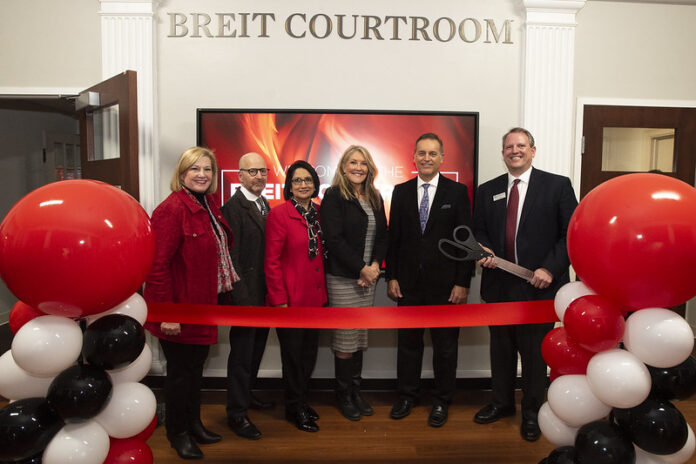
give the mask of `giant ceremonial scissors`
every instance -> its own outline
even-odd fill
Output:
[[[448,258],[458,261],[477,261],[484,258],[493,257],[498,268],[517,276],[527,281],[531,280],[534,274],[532,271],[517,264],[493,255],[482,248],[476,240],[471,230],[468,226],[462,225],[455,228],[453,232],[453,240],[444,239],[440,239],[438,245],[439,250]],[[463,255],[458,256],[454,256],[445,251],[445,245],[451,246],[463,252]],[[459,237],[460,231],[466,231],[467,235],[463,240]]]

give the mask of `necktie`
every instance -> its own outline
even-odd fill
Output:
[[[431,184],[425,183],[422,185],[424,189],[424,193],[419,207],[419,212],[421,231],[423,233],[425,229],[428,217],[429,200],[428,189]]]
[[[260,197],[259,196],[256,200],[257,205],[258,204],[261,214],[265,217],[267,213],[267,210],[264,202],[262,198]]]
[[[520,181],[519,179],[515,179],[510,191],[507,207],[505,233],[505,259],[512,262],[516,262],[515,255],[515,241],[517,221],[517,215],[519,203],[519,194],[517,185]]]

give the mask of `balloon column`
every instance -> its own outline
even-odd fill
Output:
[[[122,462],[152,463],[152,455],[145,441],[152,432],[156,403],[153,393],[139,382],[150,369],[151,353],[146,344],[142,325],[147,316],[147,305],[137,293],[151,267],[154,251],[154,239],[148,216],[134,199],[119,189],[100,182],[88,180],[70,180],[47,185],[28,194],[13,207],[0,225],[0,276],[19,300],[10,313],[10,327],[14,334],[11,350],[0,356],[0,394],[13,401],[0,411],[0,462],[25,462],[97,464]]]
[[[696,280],[692,274],[696,264],[696,189],[676,179],[660,174],[629,174],[607,181],[590,192],[579,204],[570,222],[567,239],[570,260],[580,280],[566,285],[559,290],[554,301],[557,314],[564,325],[551,331],[543,341],[542,352],[551,370],[552,382],[548,392],[548,400],[539,411],[539,425],[546,438],[559,447],[541,462],[609,464],[683,463],[690,459],[696,446],[693,431],[671,400],[687,398],[696,391],[696,359],[690,356],[694,346],[694,335],[688,323],[668,307],[683,303],[696,295]]]

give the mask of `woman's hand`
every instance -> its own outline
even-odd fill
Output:
[[[160,328],[163,334],[172,336],[179,335],[181,332],[181,325],[178,323],[161,322],[163,323],[160,324]]]
[[[360,273],[360,277],[358,281],[358,285],[366,287],[376,284],[380,274],[379,270],[379,266],[376,262],[371,265],[366,265],[361,269]]]

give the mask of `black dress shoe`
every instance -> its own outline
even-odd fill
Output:
[[[353,402],[358,409],[361,415],[365,416],[369,416],[373,415],[374,411],[370,404],[361,396],[360,392],[356,392],[354,391],[352,396]]]
[[[294,412],[290,410],[286,410],[285,415],[286,419],[295,425],[299,430],[307,432],[316,432],[319,430],[319,426],[310,418],[307,411],[303,409]]]
[[[520,431],[521,435],[524,440],[532,442],[536,441],[540,438],[541,432],[537,421],[532,419],[524,419],[521,424]]]
[[[446,405],[438,404],[434,405],[429,416],[428,421],[428,425],[436,428],[441,427],[447,422],[448,416],[448,408]]]
[[[489,404],[477,412],[474,417],[474,422],[481,424],[487,424],[492,423],[504,417],[511,416],[515,414],[515,410],[514,406],[506,407],[501,407],[491,404]]]
[[[194,441],[189,432],[183,432],[178,434],[172,435],[166,434],[169,440],[172,448],[174,448],[179,456],[183,459],[203,459],[203,453]]]
[[[252,422],[245,416],[233,416],[228,418],[228,424],[231,429],[235,432],[235,434],[243,438],[251,440],[257,440],[261,438],[262,434]]]
[[[390,413],[390,417],[393,419],[401,419],[409,415],[413,406],[413,401],[408,399],[402,398],[393,406]]]
[[[252,409],[260,410],[265,409],[270,409],[275,407],[275,401],[264,401],[258,398],[252,393],[251,396],[249,407]]]
[[[195,421],[191,424],[189,432],[196,442],[200,444],[212,444],[221,441],[222,437],[218,434],[206,429],[203,425],[201,421]]]
[[[320,417],[316,410],[315,411],[312,407],[305,403],[303,406],[303,408],[307,414],[309,418],[313,421],[319,420],[321,418]]]

